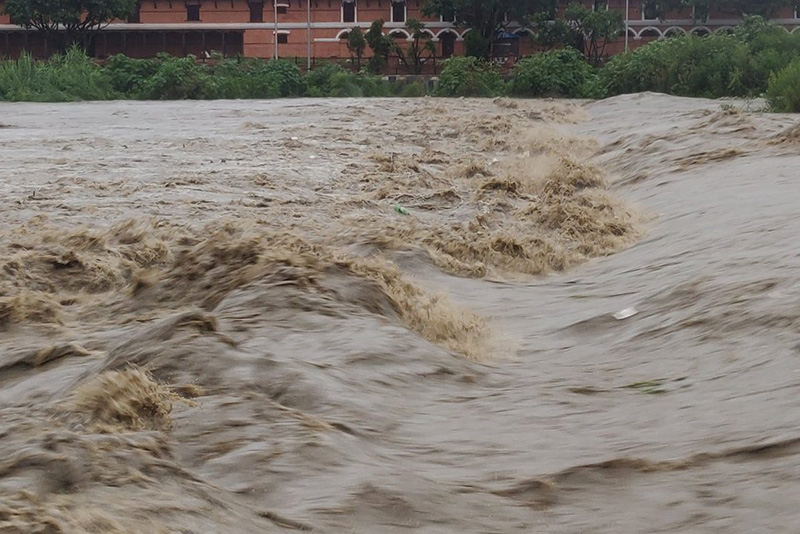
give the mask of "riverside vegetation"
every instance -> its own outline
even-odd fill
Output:
[[[706,36],[685,35],[663,39],[613,57],[602,67],[591,66],[577,50],[567,47],[537,54],[519,61],[508,77],[504,78],[498,67],[474,57],[452,58],[445,63],[437,89],[430,90],[420,82],[398,85],[366,72],[354,73],[337,64],[328,63],[304,75],[293,62],[283,60],[225,59],[206,64],[197,62],[193,57],[180,58],[162,55],[152,59],[132,59],[118,54],[100,65],[76,48],[41,62],[25,54],[19,60],[0,62],[0,101],[56,101],[134,99],[246,99],[292,97],[453,96],[494,97],[504,95],[523,97],[560,97],[597,99],[620,94],[647,91],[708,98],[765,96],[772,111],[800,112],[800,34],[790,34],[782,28],[759,17],[748,17],[733,32]]]

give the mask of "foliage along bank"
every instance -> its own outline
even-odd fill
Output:
[[[800,34],[791,34],[759,17],[749,17],[732,34],[717,34],[701,37],[690,35],[659,40],[613,58],[603,67],[594,67],[573,47],[558,48],[520,60],[506,80],[493,64],[474,57],[453,58],[446,63],[433,96],[492,96],[599,98],[632,92],[651,91],[677,95],[714,98],[765,96],[775,111],[800,111]],[[142,60],[114,56],[100,66],[77,48],[45,61],[36,61],[27,55],[16,61],[0,62],[0,101],[57,101],[123,99],[243,99],[311,96],[320,97],[423,96],[430,93],[422,83],[398,85],[366,72],[353,73],[336,64],[327,64],[304,75],[292,62],[250,59],[222,59],[205,64],[194,59],[163,56]]]

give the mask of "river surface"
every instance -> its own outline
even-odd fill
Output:
[[[27,104],[0,104],[0,225],[0,533],[240,533],[306,531],[338,533],[528,533],[783,532],[800,522],[800,402],[800,216],[800,121],[792,116],[760,113],[746,104],[638,94],[597,102],[403,99]]]

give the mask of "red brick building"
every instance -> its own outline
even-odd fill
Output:
[[[121,52],[134,57],[150,57],[161,51],[176,55],[192,54],[203,58],[216,51],[227,56],[275,57],[294,58],[303,65],[308,55],[313,59],[349,58],[345,36],[355,25],[365,30],[378,18],[385,20],[385,32],[402,41],[410,39],[405,22],[412,18],[423,20],[435,44],[437,60],[463,53],[463,38],[467,30],[455,27],[448,19],[425,17],[421,12],[423,0],[142,0],[139,10],[127,21],[117,21],[110,24],[95,37],[91,52],[100,58]],[[739,20],[723,13],[693,13],[690,9],[668,14],[666,20],[659,20],[638,1],[610,0],[603,8],[619,10],[627,20],[627,45],[632,47],[676,33],[707,33],[730,30]],[[49,55],[47,44],[38,33],[11,24],[7,15],[0,15],[0,56],[16,57],[22,49],[39,56]],[[532,52],[528,30],[511,22],[505,41],[497,49],[499,55],[524,55]],[[777,14],[776,21],[792,32],[800,25],[797,11],[786,9]],[[611,54],[626,47],[626,39],[622,37],[606,49]]]

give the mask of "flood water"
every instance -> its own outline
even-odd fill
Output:
[[[764,114],[745,105],[641,93],[597,102],[369,99],[320,101],[32,104],[0,104],[0,189],[5,199],[0,223],[0,533],[241,533],[294,531],[378,533],[781,532],[800,521],[795,492],[800,488],[800,268],[799,123],[793,116]]]

